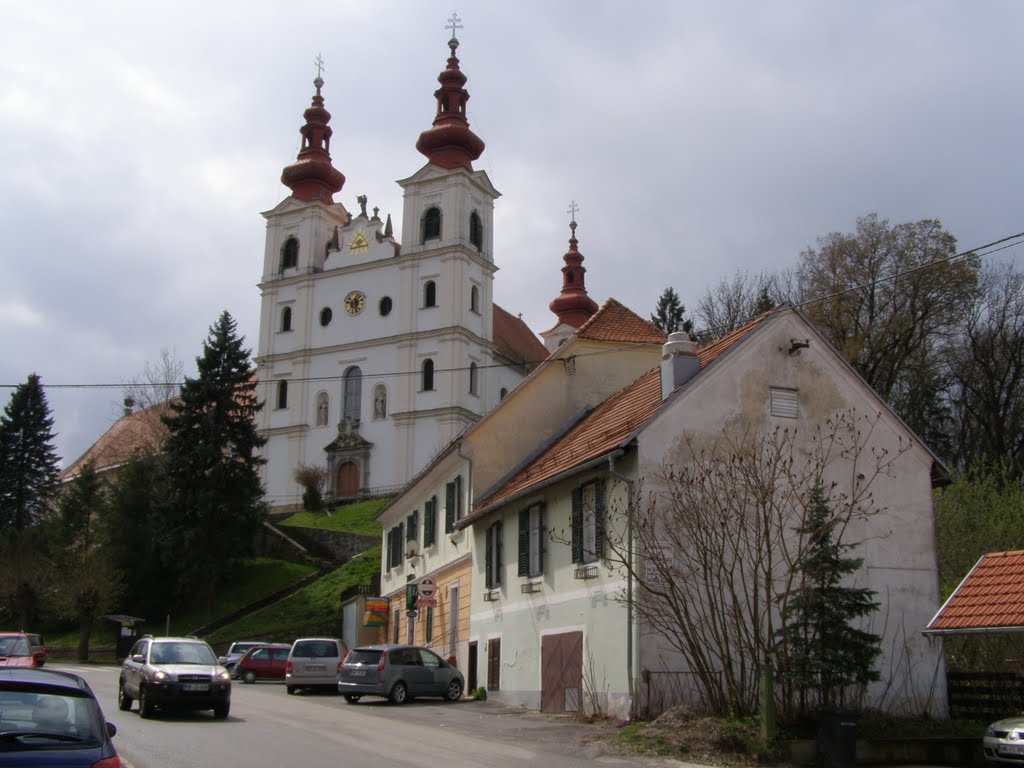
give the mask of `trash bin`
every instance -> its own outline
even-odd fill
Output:
[[[850,710],[830,709],[819,711],[819,723],[817,736],[819,761],[823,768],[856,768],[857,713]]]

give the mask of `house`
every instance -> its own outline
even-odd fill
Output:
[[[846,514],[843,537],[864,561],[852,581],[875,592],[880,607],[869,628],[881,636],[883,681],[868,687],[866,705],[942,715],[945,708],[944,665],[940,647],[920,634],[938,604],[938,578],[933,533],[932,487],[941,477],[941,464],[796,309],[780,308],[699,349],[683,333],[657,345],[641,319],[611,299],[492,412],[466,432],[440,461],[456,462],[472,501],[447,541],[470,556],[460,564],[460,600],[465,600],[465,570],[469,568],[469,623],[462,663],[501,701],[547,711],[596,711],[623,717],[705,697],[669,624],[640,609],[658,588],[689,588],[701,580],[686,567],[689,547],[665,512],[679,472],[699,465],[729,442],[734,448],[753,438],[789,449],[794,468],[814,469],[805,478],[789,477],[794,492],[772,505],[799,509],[798,485],[817,475]],[[726,643],[703,642],[704,661],[744,667],[712,670],[715,675],[737,675],[748,693],[756,691],[757,658],[730,659]],[[795,520],[780,517],[773,552],[793,554]],[[408,488],[387,510],[393,522],[423,500]],[[779,625],[775,600],[750,609],[749,620]],[[594,338],[614,328],[619,349],[591,355]],[[762,549],[746,560],[733,558],[727,571],[749,577]],[[393,587],[408,575],[394,559]],[[771,570],[773,583],[792,569]],[[721,594],[741,595],[734,583]],[[786,594],[775,582],[773,596]]]

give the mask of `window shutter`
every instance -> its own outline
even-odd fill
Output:
[[[485,587],[489,590],[493,588],[492,560],[493,554],[493,526],[487,530],[485,553]]]
[[[595,487],[595,555],[599,558],[603,556],[604,544],[604,531],[605,493],[603,484],[597,484]]]
[[[424,547],[428,547],[434,545],[436,534],[436,497],[433,497],[425,502],[424,519],[424,533],[423,538]]]
[[[503,560],[503,555],[502,551],[503,545],[503,537],[502,535],[503,525],[500,521],[495,523],[496,529],[495,538],[496,536],[496,572],[494,575],[494,580],[495,586],[500,586],[502,582]]]
[[[416,541],[418,537],[418,510],[414,510],[407,518],[407,522],[406,541]]]
[[[539,506],[539,525],[538,538],[539,536],[538,547],[539,558],[538,565],[538,573],[543,574],[544,570],[545,534],[546,534],[545,521],[546,504],[542,502]]]
[[[529,576],[529,537],[530,509],[526,508],[519,512],[518,553],[518,576]]]
[[[576,488],[572,490],[571,513],[571,522],[572,542],[571,546],[572,554],[572,562],[577,563],[581,563],[583,559],[583,530],[582,488]]]
[[[391,560],[393,531],[389,529],[386,533],[385,538],[386,538],[385,555],[385,562],[386,570],[390,570],[392,566]]]
[[[455,520],[460,520],[464,517],[463,499],[462,478],[461,474],[455,478],[455,507],[456,511]]]
[[[455,485],[452,481],[446,484],[446,499],[445,522],[445,533],[451,533],[454,531],[455,513]]]

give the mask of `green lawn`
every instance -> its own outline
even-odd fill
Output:
[[[313,512],[303,511],[283,520],[280,525],[317,528],[375,536],[380,535],[381,527],[374,517],[377,512],[390,502],[390,498],[374,499],[342,506],[329,511]]]

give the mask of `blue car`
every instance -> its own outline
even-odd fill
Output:
[[[0,767],[60,766],[70,768],[124,768],[110,739],[116,732],[115,726],[107,722],[89,684],[81,677],[69,672],[23,668],[0,669]]]

